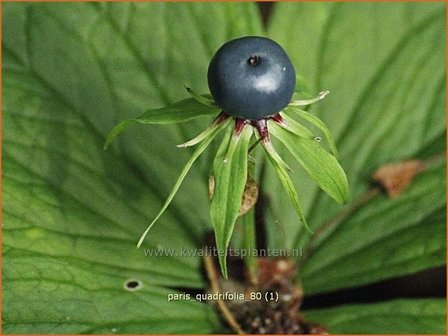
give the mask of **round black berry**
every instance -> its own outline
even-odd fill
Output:
[[[250,36],[229,41],[220,48],[213,57],[208,68],[208,84],[212,95],[217,104],[227,114],[239,118],[253,120],[264,118],[279,113],[290,101],[295,88],[295,70],[288,56],[279,44],[267,38],[255,36]]]

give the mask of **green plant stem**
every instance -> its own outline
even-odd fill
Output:
[[[256,246],[256,239],[255,220],[254,209],[250,209],[241,219],[241,223],[243,226],[243,247],[247,254],[244,259],[248,274],[248,279],[251,284],[255,284],[257,276],[258,269],[257,268],[256,258],[252,253]]]
[[[256,250],[256,234],[255,215],[255,211],[253,207],[246,214],[242,216],[241,221],[242,226],[243,224],[243,247],[247,253],[246,257],[244,259],[248,274],[248,278],[250,283],[255,284],[257,277],[258,272],[257,267],[256,258],[252,253],[255,248]],[[258,143],[258,140],[248,149],[248,176],[255,176],[255,159],[251,153],[251,149],[253,145]]]

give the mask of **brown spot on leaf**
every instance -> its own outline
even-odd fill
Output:
[[[425,169],[425,164],[419,160],[410,160],[401,162],[386,164],[377,169],[372,176],[372,179],[380,184],[391,198],[398,197],[408,186],[413,180],[416,175]]]
[[[255,204],[257,202],[258,196],[258,186],[255,181],[251,176],[248,176],[245,187],[242,200],[242,204],[240,209],[239,212],[239,216],[241,216],[248,212]]]
[[[248,212],[255,204],[258,198],[258,186],[255,181],[251,176],[248,176],[245,186],[244,192],[243,194],[241,207],[239,211],[239,216],[241,216]],[[208,188],[209,198],[212,199],[214,194],[215,185],[215,181],[214,176],[210,176],[209,179]]]
[[[209,178],[208,185],[208,189],[209,199],[212,199],[214,194],[215,182],[214,176],[212,174]]]

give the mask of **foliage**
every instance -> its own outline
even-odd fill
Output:
[[[175,292],[174,288],[206,288],[198,257],[145,257],[144,250],[135,250],[135,240],[162,206],[165,198],[193,150],[174,147],[210,124],[208,116],[173,126],[134,127],[106,152],[102,149],[107,132],[119,121],[186,98],[184,84],[206,93],[206,69],[211,56],[222,43],[238,36],[263,34],[257,7],[252,3],[8,3],[3,5],[3,99],[3,333],[210,333],[222,330],[213,307],[194,301],[167,302],[167,294]],[[281,44],[292,58],[297,72],[309,83],[311,92],[329,89],[332,94],[308,111],[319,116],[333,133],[343,167],[347,172],[353,202],[369,190],[369,175],[383,163],[409,158],[425,158],[445,151],[445,48],[445,4],[430,3],[342,3],[277,3],[266,34]],[[303,266],[299,275],[307,294],[357,286],[445,264],[445,159],[433,164],[396,200],[379,195],[320,240],[315,252]],[[411,299],[360,306],[336,307],[306,314],[311,320],[329,325],[330,332],[390,333],[445,333],[445,303],[435,299]],[[212,158],[205,156],[198,161],[144,247],[155,249],[198,248],[210,224],[206,183]],[[296,247],[308,245],[311,235],[298,224],[294,208],[283,206],[289,202],[272,170],[267,167],[263,191],[272,203],[265,213],[270,247]],[[293,182],[299,187],[305,214],[313,231],[344,209],[307,180],[306,173],[294,165]],[[139,291],[126,291],[122,285],[130,278],[139,280],[143,285]],[[291,162],[295,155],[277,145],[281,155]]]

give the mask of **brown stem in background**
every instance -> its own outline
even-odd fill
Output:
[[[339,213],[333,218],[329,221],[319,227],[315,232],[311,238],[310,241],[304,251],[303,256],[298,263],[299,268],[306,262],[313,253],[319,244],[319,239],[322,235],[324,233],[333,227],[337,226],[348,218],[353,214],[360,208],[369,202],[370,200],[381,192],[380,187],[376,187],[371,189],[366,192],[358,199],[348,207],[343,210]]]
[[[385,190],[380,186],[376,186],[367,191],[356,200],[330,220],[318,228],[310,239],[310,240],[304,251],[303,256],[298,263],[299,268],[306,262],[320,244],[322,235],[331,229],[338,226],[344,221],[351,216],[358,210],[365,205],[375,197]],[[425,170],[431,165],[436,163],[444,158],[445,158],[445,153],[441,153],[420,161],[422,165],[416,173],[419,173]],[[409,183],[413,182],[411,178],[408,182]],[[377,171],[382,168],[380,166]]]
[[[437,154],[427,158],[428,159],[422,160],[425,165],[428,166],[434,164],[443,159],[446,158],[446,153],[444,152]]]
[[[257,2],[261,16],[262,20],[262,23],[265,28],[267,28],[274,4],[276,3],[274,2],[268,1],[264,1],[262,2]]]
[[[210,282],[213,294],[218,293],[222,290],[221,289],[219,283],[219,277],[214,264],[212,256],[205,255],[204,258],[204,263],[207,276]],[[245,334],[241,327],[236,320],[226,305],[223,300],[218,299],[217,304],[224,318],[229,325],[234,331],[240,335],[245,335]]]

